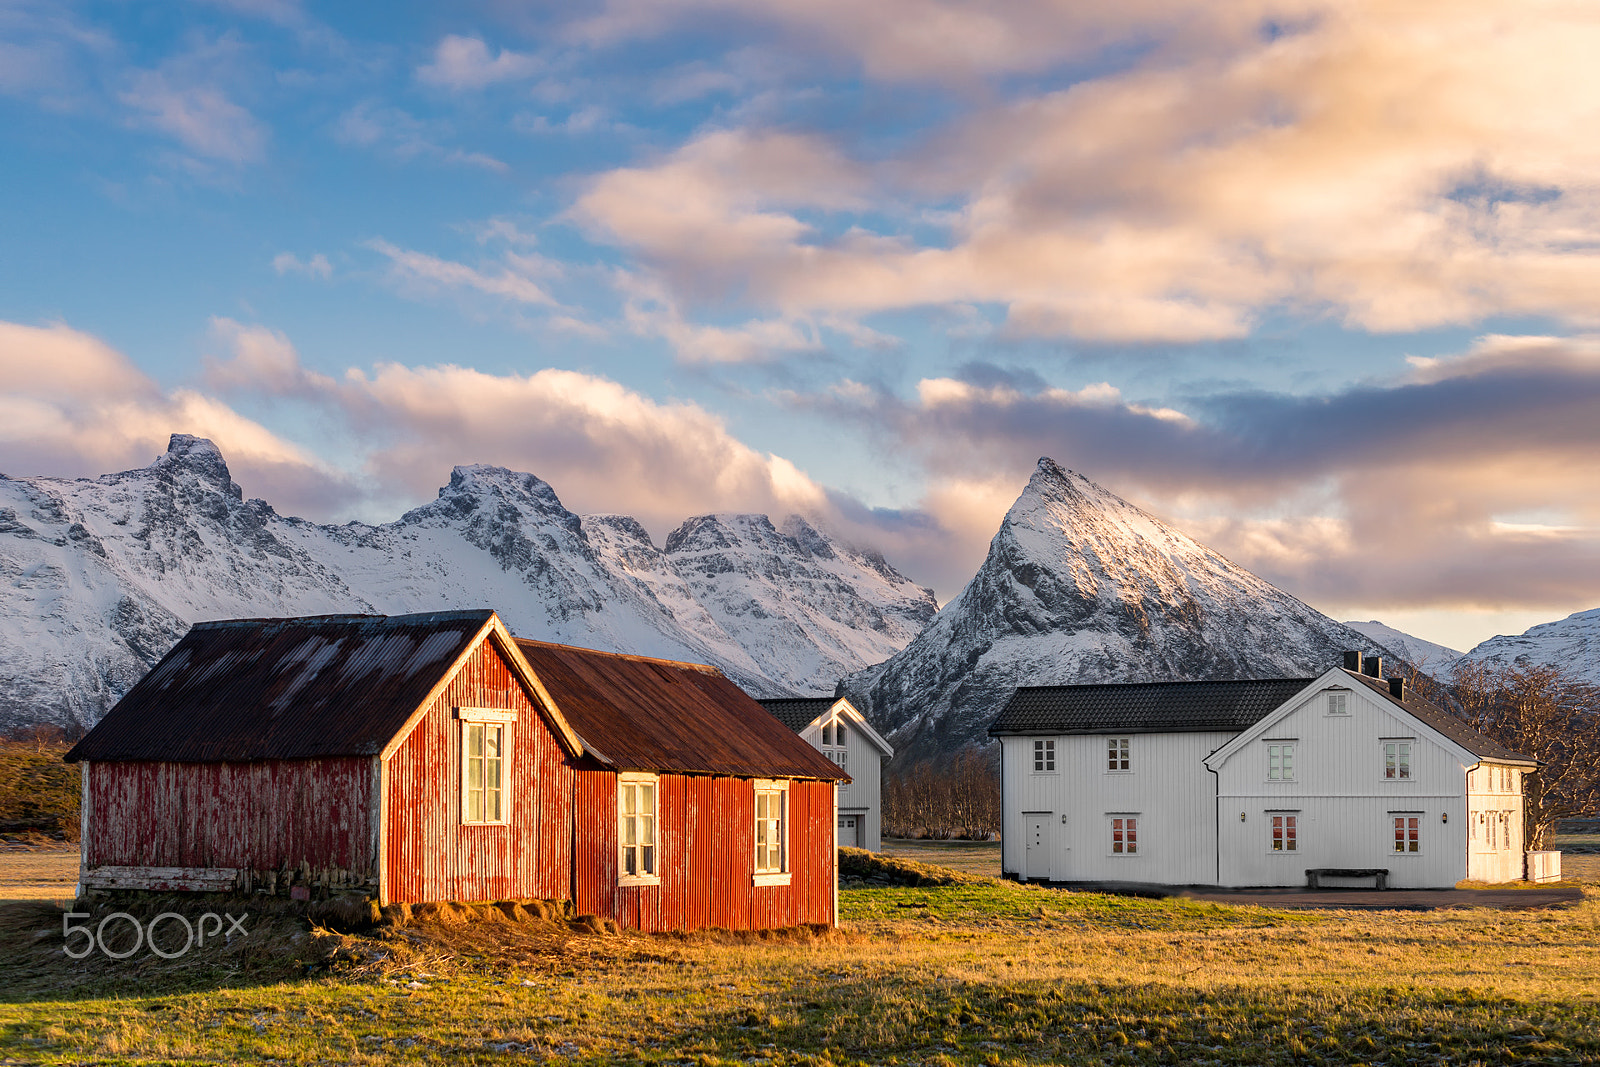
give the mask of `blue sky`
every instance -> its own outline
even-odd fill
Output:
[[[1048,2],[603,0],[590,4],[331,5],[262,0],[141,5],[0,2],[0,468],[11,474],[89,474],[147,463],[173,430],[217,438],[247,492],[319,520],[384,519],[431,496],[455,463],[494,462],[544,476],[574,510],[636,513],[659,538],[686,516],[713,510],[805,511],[884,553],[946,600],[958,590],[1040,454],[1089,475],[1333,615],[1381,620],[1456,647],[1599,603],[1600,154],[1593,136],[1600,15],[1579,5],[1531,4],[1508,26],[1498,5],[1146,0],[1106,11]]]

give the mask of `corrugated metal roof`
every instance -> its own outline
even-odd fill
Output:
[[[849,777],[713,667],[610,653],[519,639],[519,648],[565,718],[595,757],[611,769],[746,776],[843,780]]]
[[[1145,732],[1241,731],[1251,726],[1315,680],[1303,679],[1230,680],[1019,687],[988,731],[991,736],[1046,733],[1065,734],[1112,731]]]
[[[1388,681],[1345,669],[1344,673],[1385,697],[1390,703],[1400,707],[1413,716],[1451,739],[1481,759],[1520,762],[1535,764],[1537,760],[1511,750],[1478,731],[1455,716],[1418,696],[1407,689],[1403,700],[1396,700],[1390,692]]]
[[[67,754],[67,759],[201,762],[374,755],[392,738],[495,613],[486,609],[393,616],[338,615],[306,618],[235,620],[195,624],[184,638]]]
[[[786,726],[797,733],[828,711],[837,701],[833,696],[820,698],[770,698],[758,700],[762,707]]]

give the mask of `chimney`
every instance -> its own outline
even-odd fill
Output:
[[[1343,654],[1343,669],[1359,673],[1361,671],[1362,657],[1362,652],[1358,650],[1346,650]]]
[[[1364,656],[1363,663],[1362,673],[1375,678],[1382,678],[1382,657],[1381,656]]]
[[[1403,701],[1404,697],[1404,678],[1399,676],[1395,676],[1387,679],[1390,695],[1396,700]]]

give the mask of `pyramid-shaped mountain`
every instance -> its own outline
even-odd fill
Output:
[[[986,729],[1016,686],[1127,681],[1309,676],[1337,663],[1344,649],[1371,648],[1374,643],[1097,485],[1045,458],[1006,516],[978,573],[917,638],[885,663],[852,675],[841,686],[898,748],[902,760],[919,760],[985,740]]]

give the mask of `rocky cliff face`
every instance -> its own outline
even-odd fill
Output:
[[[0,479],[0,728],[39,722],[87,725],[97,719],[196,620],[351,612],[396,613],[491,605],[519,635],[713,664],[758,695],[825,692],[844,674],[878,661],[902,646],[934,611],[933,597],[875,557],[854,552],[792,517],[779,532],[764,516],[710,516],[688,521],[660,551],[637,522],[622,516],[579,517],[563,507],[552,486],[531,475],[485,466],[458,467],[437,499],[389,524],[329,526],[278,516],[265,501],[243,499],[220,452],[208,441],[175,434],[167,453],[149,467],[93,479]]]
[[[996,533],[979,573],[915,640],[883,664],[849,677],[840,689],[864,707],[905,759],[919,759],[985,738],[987,727],[1017,685],[1310,675],[1337,664],[1344,648],[1371,648],[1373,643],[1086,479],[1044,458]]]
[[[1451,648],[1410,635],[1375,620],[1367,621],[1346,621],[1346,625],[1382,647],[1389,649],[1413,665],[1442,681],[1448,681],[1455,662],[1461,658],[1461,653]]]
[[[1549,665],[1560,667],[1579,680],[1600,686],[1600,607],[1575,613],[1563,619],[1537,625],[1518,635],[1493,637],[1470,650],[1461,658],[1460,663],[1480,663],[1493,667]]]

